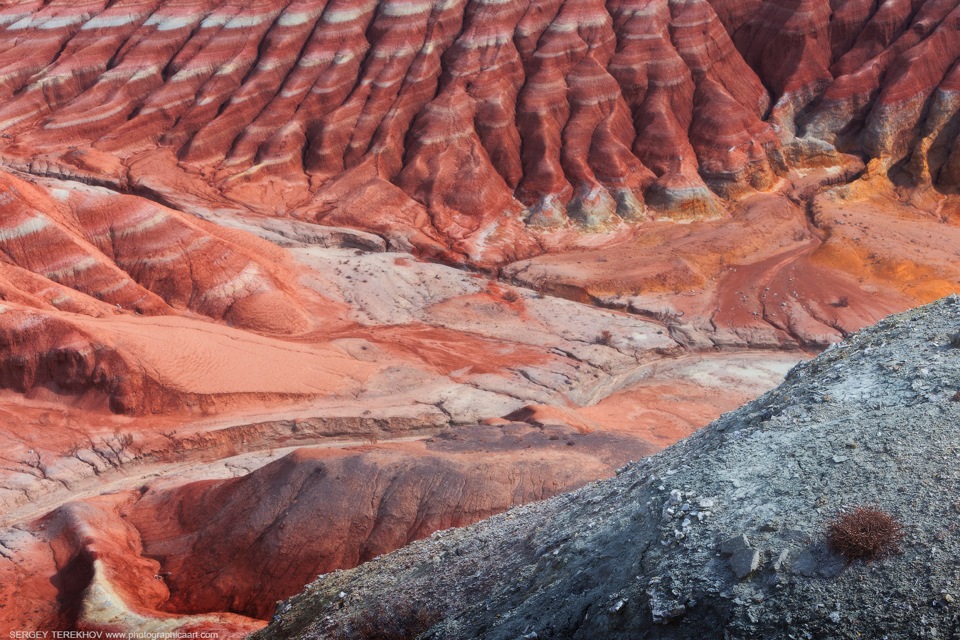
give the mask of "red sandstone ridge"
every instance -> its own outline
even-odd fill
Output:
[[[376,3],[263,0],[248,6],[237,1],[21,2],[0,9],[0,150],[7,165],[24,171],[110,185],[200,210],[228,209],[364,228],[389,238],[393,245],[448,260],[495,264],[530,256],[541,249],[528,227],[555,227],[571,221],[589,229],[654,217],[708,218],[723,211],[729,198],[770,187],[791,163],[837,163],[837,149],[892,164],[904,160],[913,179],[951,189],[957,183],[953,157],[958,9],[952,0],[877,4],[853,2],[834,12],[826,0],[743,2],[695,0],[634,3],[591,0],[430,3],[393,0]]]
[[[346,455],[317,449],[297,451],[240,479],[189,484],[172,491],[148,492],[126,511],[126,519],[140,531],[144,554],[161,562],[171,594],[163,610],[185,613],[232,611],[263,619],[272,615],[276,601],[296,592],[315,575],[357,565],[441,529],[470,524],[517,504],[545,498],[611,473],[615,466],[650,453],[653,449],[629,438],[609,434],[583,435],[568,427],[535,428],[522,424],[510,424],[502,427],[480,426],[463,427],[421,443],[366,448]],[[276,497],[262,502],[263,495]]]
[[[749,2],[714,0],[713,4],[747,63],[754,69],[775,100],[770,120],[789,134],[796,133],[806,153],[830,153],[832,145],[845,152],[858,154],[868,160],[879,159],[885,170],[900,162],[911,180],[953,192],[957,186],[956,159],[951,151],[958,133],[955,121],[958,108],[956,96],[960,74],[956,65],[960,54],[960,8],[954,0],[874,3],[848,2],[837,8],[824,0]]]
[[[293,595],[318,574],[351,567],[443,528],[467,525],[519,503],[542,499],[610,474],[617,465],[652,452],[652,448],[620,435],[581,434],[569,427],[508,424],[502,427],[470,426],[443,433],[427,441],[371,445],[348,449],[299,449],[242,477],[166,485],[162,482],[104,497],[67,504],[28,526],[0,534],[0,550],[16,549],[12,555],[0,554],[0,597],[9,598],[15,588],[22,597],[6,601],[2,621],[23,627],[100,629],[129,631],[191,629],[221,632],[221,637],[238,637],[259,627],[272,615],[277,600]]]
[[[301,219],[362,227],[389,236],[395,244],[447,259],[494,263],[528,256],[538,249],[524,223],[551,227],[573,220],[589,228],[656,215],[700,217],[718,214],[722,198],[769,186],[783,166],[775,131],[762,121],[771,98],[735,48],[713,8],[706,2],[603,3],[599,1],[413,3],[399,0],[380,3],[259,2],[250,7],[231,2],[151,2],[19,4],[3,9],[0,37],[0,128],[5,162],[27,171],[147,191],[175,203],[184,201],[184,191],[207,207],[226,206],[271,215],[286,211]],[[27,39],[33,42],[29,56],[21,56]]]
[[[283,334],[301,332],[311,327],[301,301],[287,283],[294,277],[281,251],[251,236],[233,233],[149,201],[95,187],[59,188],[56,182],[32,184],[9,174],[0,173],[0,195],[4,213],[0,228],[0,250],[6,259],[0,269],[8,297],[15,296],[27,305],[41,309],[57,309],[99,316],[111,312],[113,307],[142,314],[194,312],[243,328]]]

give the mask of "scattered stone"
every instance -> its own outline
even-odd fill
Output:
[[[806,577],[833,578],[839,576],[846,566],[844,559],[832,553],[827,549],[826,544],[821,542],[801,552],[793,564],[793,572]]]
[[[616,613],[620,611],[625,605],[628,601],[628,599],[620,599],[609,608],[609,613]]]
[[[760,557],[759,551],[752,549],[743,549],[736,552],[730,557],[729,562],[731,568],[734,572],[738,579],[742,579],[757,569],[759,565]]]
[[[672,598],[667,597],[658,591],[647,592],[650,597],[650,605],[653,622],[659,624],[666,624],[684,615],[687,610],[685,605]]]
[[[778,572],[783,570],[789,558],[789,550],[785,549],[778,554],[776,559],[773,563],[774,570]]]
[[[744,533],[740,535],[725,541],[720,545],[720,551],[725,555],[731,555],[743,550],[750,549],[751,547],[749,540]]]

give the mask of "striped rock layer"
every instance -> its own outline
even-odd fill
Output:
[[[838,149],[905,170],[911,178],[947,191],[956,187],[960,161],[953,151],[957,130],[960,43],[957,0],[852,1],[834,9],[827,0],[545,0],[118,0],[26,0],[0,8],[0,150],[6,165],[26,172],[96,182],[200,209],[232,208],[368,229],[388,237],[394,245],[450,261],[498,264],[539,251],[529,226],[556,227],[572,222],[591,229],[652,217],[696,218],[720,214],[728,199],[770,187],[792,162],[829,163]]]
[[[735,367],[692,368],[689,381],[630,389],[599,403],[640,362],[702,349],[820,345],[907,304],[909,298],[870,283],[896,280],[930,295],[956,283],[956,226],[919,218],[863,224],[883,216],[867,204],[836,214],[769,194],[737,208],[730,203],[809,173],[849,179],[860,168],[916,189],[920,205],[954,195],[960,180],[960,15],[957,0],[331,0],[0,0],[0,390],[1,497],[18,508],[24,524],[0,531],[0,623],[23,629],[217,630],[228,639],[264,626],[275,605],[318,573],[355,565],[420,537],[580,485],[648,452],[647,441],[554,424],[573,405],[591,405],[592,415],[673,424],[672,404],[716,403],[722,391],[701,382]],[[449,420],[458,427],[425,442],[362,443],[345,452],[290,453],[244,478],[211,477],[173,488],[132,475],[124,491],[83,501],[84,480],[143,461],[177,464],[226,456],[339,435],[372,438],[432,428]],[[548,291],[650,317],[650,322],[500,285],[474,274],[387,254],[383,259],[350,255],[351,242],[491,270],[512,262],[516,280]],[[703,225],[647,224],[620,252],[539,272],[530,256],[578,242],[599,244],[631,234],[577,235],[646,221],[708,219]],[[314,252],[323,233],[355,234],[333,253]],[[482,411],[492,424],[459,429]],[[333,414],[304,421],[294,409]],[[616,276],[659,252],[620,283]],[[950,269],[926,269],[921,253]],[[60,501],[59,483],[78,500]],[[289,241],[289,252],[262,237]]]

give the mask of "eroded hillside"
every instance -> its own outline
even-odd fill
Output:
[[[264,626],[278,599],[292,596],[316,573],[351,567],[449,526],[466,525],[510,507],[573,489],[672,443],[777,384],[794,363],[889,314],[960,289],[957,159],[957,2],[830,2],[526,1],[28,0],[0,5],[0,480],[0,624],[19,629],[221,629],[224,638]]]

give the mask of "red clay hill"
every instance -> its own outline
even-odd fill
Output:
[[[960,5],[957,1],[697,0],[27,0],[0,5],[0,629],[220,630],[222,639],[263,627],[278,600],[297,592],[318,573],[354,566],[419,538],[612,475],[618,466],[668,445],[776,384],[795,362],[885,315],[960,290]]]
[[[478,2],[314,0],[85,2],[11,3],[0,12],[0,127],[4,162],[10,169],[100,184],[197,209],[222,207],[370,229],[424,255],[491,265],[531,256],[540,246],[524,224],[553,228],[571,221],[590,229],[658,217],[699,218],[720,215],[728,198],[769,188],[794,165],[838,165],[837,149],[901,170],[905,179],[951,191],[957,185],[956,124],[958,9],[953,1],[849,2],[835,12],[826,0],[601,2],[596,0]]]

